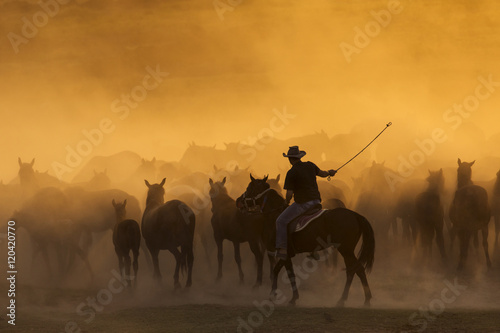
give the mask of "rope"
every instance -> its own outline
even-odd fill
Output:
[[[388,122],[390,123],[387,123],[385,128],[372,140],[360,151],[358,153],[345,163],[336,170],[337,172],[346,165],[350,162],[360,154],[377,139],[388,127],[392,125],[392,122]],[[328,180],[330,180],[330,176],[328,176]]]

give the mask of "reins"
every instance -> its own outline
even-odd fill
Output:
[[[271,188],[268,188],[254,197],[250,197],[248,198],[246,197],[247,193],[246,192],[244,193],[242,198],[243,200],[244,206],[247,212],[252,213],[262,213],[266,203],[267,203],[267,196],[265,196],[263,201],[262,206],[257,204],[257,200],[258,200],[271,190]],[[249,201],[253,205],[249,206]]]

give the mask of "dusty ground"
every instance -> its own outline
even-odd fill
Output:
[[[302,256],[294,258],[299,284],[300,297],[295,308],[286,305],[292,294],[286,276],[280,276],[279,287],[283,294],[273,304],[269,300],[270,285],[266,260],[263,286],[256,290],[252,289],[255,278],[255,265],[247,245],[242,246],[244,283],[239,284],[231,247],[226,242],[222,282],[215,283],[215,260],[209,260],[198,250],[196,254],[192,289],[175,291],[172,280],[173,258],[171,254],[162,251],[160,258],[163,277],[161,286],[154,284],[148,266],[141,256],[138,285],[135,294],[121,288],[114,274],[117,264],[109,245],[96,245],[91,256],[96,277],[91,284],[83,265],[76,265],[71,275],[64,280],[48,279],[43,264],[39,263],[30,268],[29,248],[18,250],[19,268],[16,295],[17,310],[15,328],[7,324],[4,310],[0,310],[0,332],[256,332],[500,332],[500,257],[498,251],[491,250],[493,268],[487,271],[482,251],[471,250],[465,272],[456,275],[456,253],[452,253],[448,264],[442,264],[437,257],[426,263],[421,262],[412,250],[404,247],[396,252],[379,243],[374,269],[368,277],[373,296],[371,309],[363,307],[364,297],[359,279],[355,278],[345,308],[334,307],[344,288],[345,274],[342,263],[335,268],[322,262],[311,263]],[[7,300],[5,279],[2,274],[0,282],[0,305],[5,310]],[[94,298],[98,311],[87,306]],[[104,237],[102,243],[107,244],[108,239]]]
[[[425,326],[421,323],[410,325],[408,319],[414,310],[345,308],[332,308],[316,307],[312,308],[294,307],[277,307],[268,317],[255,315],[256,308],[248,306],[229,306],[213,304],[191,305],[133,308],[105,312],[96,316],[95,320],[88,324],[79,320],[72,314],[53,309],[30,311],[20,311],[16,327],[6,327],[4,322],[0,323],[3,332],[63,332],[66,323],[75,321],[82,332],[236,332],[280,332],[418,332],[425,328],[425,332],[500,332],[500,310],[457,310],[445,311]],[[242,324],[238,319],[244,319],[249,326]],[[252,326],[248,324],[249,315]]]

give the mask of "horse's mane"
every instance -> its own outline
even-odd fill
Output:
[[[147,194],[146,205],[147,208],[150,204],[155,203],[160,205],[164,203],[164,193],[155,193],[159,191],[156,191],[150,189]]]
[[[268,205],[269,205],[273,208],[277,208],[283,206],[285,202],[285,200],[282,196],[282,195],[278,193],[275,189],[270,189],[268,193]]]

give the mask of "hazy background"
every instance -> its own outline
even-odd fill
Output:
[[[371,11],[387,10],[388,1],[304,1],[247,0],[225,12],[221,21],[212,1],[149,1],[76,0],[60,6],[59,10],[37,34],[15,52],[7,36],[10,32],[22,36],[23,16],[33,23],[33,16],[42,9],[35,1],[2,1],[0,28],[0,105],[2,142],[0,146],[0,179],[11,180],[17,173],[17,156],[27,161],[36,158],[36,169],[53,174],[51,166],[54,161],[64,163],[67,145],[74,148],[84,137],[81,131],[96,128],[103,118],[110,118],[116,127],[84,160],[81,166],[92,157],[130,150],[146,158],[156,157],[165,160],[179,160],[190,142],[224,149],[223,143],[245,141],[270,125],[274,109],[285,109],[296,116],[275,138],[285,139],[323,131],[330,137],[340,134],[364,133],[369,140],[390,120],[395,124],[378,149],[390,167],[397,168],[399,155],[408,156],[416,147],[413,140],[428,138],[433,128],[445,128],[449,139],[435,157],[448,158],[454,164],[458,155],[468,161],[486,155],[498,155],[496,147],[500,144],[497,109],[500,102],[500,91],[496,91],[455,131],[443,119],[444,111],[475,92],[479,76],[500,81],[499,52],[500,4],[496,1],[401,1],[402,13],[392,16],[390,23],[347,63],[339,45],[343,42],[354,45],[355,27],[363,28],[373,19]],[[170,75],[122,120],[110,110],[112,102],[142,82],[147,66],[158,66]],[[345,156],[353,155],[361,145],[357,143]],[[70,180],[74,174],[67,174],[65,180]]]

